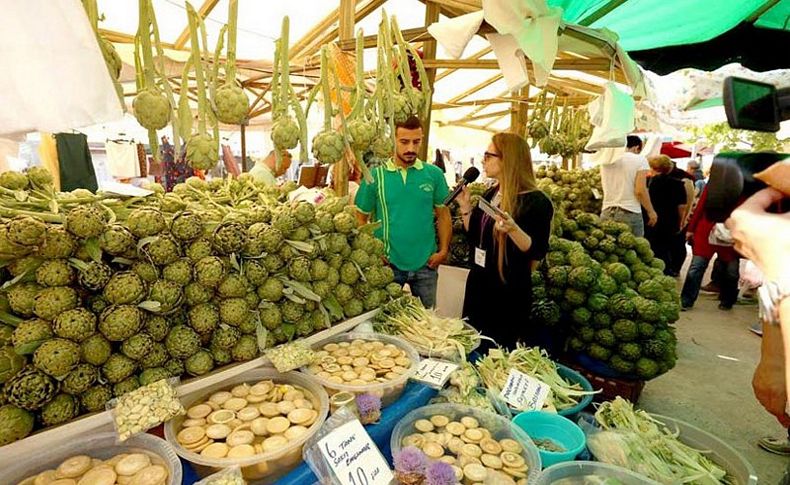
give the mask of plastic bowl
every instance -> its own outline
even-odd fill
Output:
[[[133,436],[122,443],[118,443],[116,432],[104,432],[73,439],[37,453],[24,456],[17,456],[15,465],[2,471],[2,483],[20,483],[26,478],[50,469],[54,469],[67,458],[82,454],[103,460],[122,453],[145,452],[156,455],[163,460],[169,471],[169,485],[180,485],[182,481],[182,469],[181,462],[170,444],[158,437],[145,433]]]
[[[382,408],[391,404],[399,398],[405,388],[409,378],[415,374],[419,367],[420,355],[409,343],[399,338],[378,333],[368,333],[354,332],[337,336],[323,341],[313,346],[313,350],[319,350],[329,343],[349,342],[355,340],[378,341],[394,345],[404,350],[412,362],[411,367],[397,378],[386,382],[376,382],[369,385],[352,385],[336,383],[312,373],[306,366],[300,370],[318,381],[327,391],[331,395],[341,392],[348,392],[356,395],[367,393],[376,395],[382,400]]]
[[[729,476],[734,477],[734,485],[756,485],[758,481],[757,473],[749,462],[738,452],[719,438],[703,430],[683,421],[661,415],[650,414],[657,420],[664,424],[670,431],[679,432],[678,440],[698,450],[705,450],[705,454],[715,463],[726,470]]]
[[[572,383],[578,383],[582,388],[585,391],[593,392],[594,390],[590,382],[583,375],[568,367],[558,363],[556,364],[558,373],[562,378]],[[576,416],[588,406],[589,406],[593,399],[593,394],[583,396],[577,405],[566,409],[558,410],[558,414],[573,420]]]
[[[186,396],[181,400],[187,410],[197,402],[203,400],[215,392],[231,388],[238,384],[255,382],[263,380],[271,380],[276,383],[297,385],[309,391],[313,396],[313,404],[318,413],[318,417],[305,434],[292,442],[285,448],[275,451],[238,459],[230,458],[209,458],[187,450],[181,446],[177,439],[177,434],[186,416],[179,416],[165,424],[165,436],[178,455],[194,465],[194,469],[202,478],[232,466],[239,466],[246,480],[257,480],[272,481],[288,472],[301,462],[302,448],[305,442],[319,430],[327,417],[329,402],[327,394],[323,388],[310,377],[296,372],[280,373],[272,368],[258,368],[246,372]]]
[[[583,451],[586,445],[585,435],[579,426],[567,418],[556,414],[539,411],[529,411],[518,414],[513,420],[513,424],[524,430],[526,434],[532,438],[533,442],[538,439],[550,439],[567,450],[563,452],[553,452],[537,447],[544,467],[573,460]]]
[[[440,414],[446,416],[452,420],[457,420],[465,416],[471,416],[477,419],[481,426],[489,430],[493,439],[501,440],[506,438],[513,439],[520,443],[523,449],[521,454],[528,466],[527,483],[534,483],[541,469],[541,459],[537,448],[527,434],[520,428],[504,417],[475,408],[458,404],[433,404],[418,408],[410,412],[399,421],[392,432],[391,441],[391,450],[393,455],[401,450],[403,438],[416,432],[414,424],[417,420],[429,418],[434,415]]]
[[[410,344],[415,348],[422,357],[452,361],[457,361],[459,357],[457,350],[454,349],[443,352],[432,350],[430,348],[417,344],[413,342],[407,341]],[[471,354],[481,345],[481,340],[478,336],[473,343],[472,347],[468,353]],[[463,322],[465,327],[472,330],[477,331],[472,325],[467,322]],[[466,356],[464,356],[464,360],[466,360]]]
[[[658,483],[634,472],[617,466],[598,462],[584,461],[576,461],[556,464],[544,469],[537,479],[536,485],[586,485],[592,483],[602,483],[607,479],[612,479],[623,485],[659,485]]]

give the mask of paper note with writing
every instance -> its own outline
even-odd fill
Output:
[[[318,442],[319,448],[339,482],[343,485],[388,485],[393,479],[393,475],[386,461],[361,424],[357,419],[344,424],[330,433]]]
[[[541,381],[523,373],[515,369],[511,369],[504,387],[500,393],[500,397],[515,409],[522,410],[541,410],[548,396],[550,390],[549,386]]]
[[[475,263],[479,266],[484,268],[485,267],[486,255],[486,251],[477,247],[475,247],[474,254]]]
[[[430,359],[422,359],[420,363],[419,367],[413,378],[414,379],[435,387],[443,387],[453,372],[458,369],[458,365],[454,363],[440,360]]]

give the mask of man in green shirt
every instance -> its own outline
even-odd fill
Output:
[[[396,124],[396,139],[395,156],[384,165],[372,170],[373,182],[362,181],[354,202],[359,209],[361,222],[366,223],[370,220],[381,223],[375,235],[385,242],[388,258],[395,274],[395,281],[402,285],[408,283],[413,294],[420,298],[424,306],[430,308],[435,306],[438,275],[437,268],[448,258],[452,227],[450,212],[443,204],[449,190],[441,169],[417,159],[417,154],[423,141],[423,133],[420,120],[415,117],[411,117],[403,123]],[[437,248],[437,225],[439,243]]]

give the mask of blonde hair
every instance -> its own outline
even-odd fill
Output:
[[[492,142],[500,155],[501,171],[499,188],[501,195],[500,209],[513,216],[513,212],[516,208],[519,194],[537,190],[537,186],[534,175],[529,145],[525,138],[515,133],[507,132],[500,132],[492,136]],[[500,278],[505,283],[504,268],[506,256],[506,249],[507,235],[503,233],[495,233],[495,240],[497,251],[497,261]]]
[[[669,173],[673,168],[673,164],[670,158],[666,155],[657,155],[651,157],[648,159],[649,165],[652,169],[659,173],[664,174]]]

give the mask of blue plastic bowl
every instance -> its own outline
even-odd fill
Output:
[[[590,382],[584,376],[570,368],[558,363],[557,364],[557,371],[560,376],[572,383],[578,383],[584,391],[592,392],[594,390]],[[593,399],[592,394],[583,396],[579,403],[575,406],[561,410],[558,410],[558,414],[566,417],[572,420],[575,420],[579,413],[589,406]]]
[[[586,445],[586,439],[582,430],[573,421],[560,415],[539,411],[529,411],[518,414],[512,422],[527,433],[532,440],[545,439],[550,439],[567,450],[563,452],[551,452],[538,447],[543,467],[547,467],[557,463],[572,461],[583,451]]]

